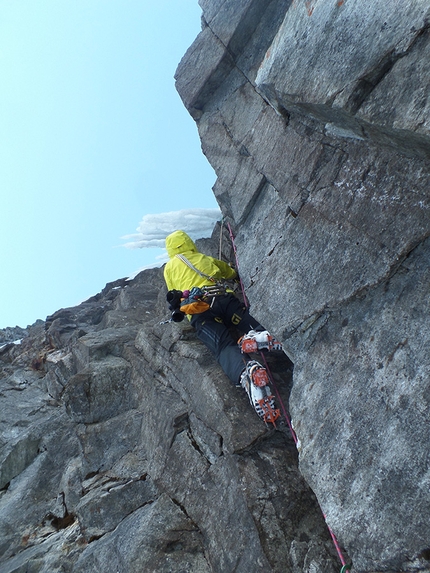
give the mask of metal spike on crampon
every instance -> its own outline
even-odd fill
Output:
[[[275,422],[280,416],[280,409],[274,408],[272,404],[275,396],[271,395],[270,396],[266,396],[258,401],[259,404],[263,412],[263,419],[266,424],[271,423],[276,426]]]

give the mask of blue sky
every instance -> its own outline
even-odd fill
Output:
[[[159,249],[125,249],[121,237],[134,233],[145,215],[194,208],[218,208],[211,190],[216,175],[201,152],[197,129],[175,90],[173,77],[179,61],[200,30],[200,8],[196,0],[9,0],[0,0],[0,153],[1,239],[0,327],[31,324],[63,307],[73,306],[101,290],[106,283],[132,274],[139,268],[152,263],[160,253]]]

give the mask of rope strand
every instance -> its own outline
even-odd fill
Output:
[[[241,287],[242,294],[244,303],[246,308],[249,308],[249,304],[246,296],[244,287],[243,282],[241,278],[239,270],[239,266],[236,247],[234,239],[234,236],[231,228],[230,223],[227,223],[228,228],[232,244],[235,260],[236,267],[239,278],[239,282]]]
[[[222,248],[223,230],[224,218],[221,219],[220,227],[220,231],[219,250],[219,254],[218,259],[221,260],[222,260]]]
[[[330,527],[327,523],[325,514],[323,514],[324,519],[326,522],[327,527],[333,542],[342,565],[341,573],[345,573],[343,571],[350,570],[351,566],[352,565],[347,565],[347,564],[340,547],[336,537],[334,533]]]

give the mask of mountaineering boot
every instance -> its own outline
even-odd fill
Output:
[[[276,350],[282,350],[282,344],[279,342],[267,331],[257,332],[259,331],[250,330],[247,334],[240,338],[238,342],[241,349],[242,353],[253,353],[265,349],[269,351]]]
[[[266,371],[257,361],[251,361],[247,363],[245,370],[242,373],[240,381],[241,386],[246,390],[251,404],[254,408],[259,416],[266,422],[274,423],[280,415],[280,410],[275,408],[274,398],[268,385],[269,378]]]

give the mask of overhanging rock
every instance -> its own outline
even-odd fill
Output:
[[[204,29],[177,69],[177,88],[186,106],[197,122],[203,150],[218,176],[213,190],[223,212],[235,230],[240,269],[255,316],[281,339],[295,366],[290,406],[300,442],[300,469],[312,487],[333,530],[350,555],[357,571],[428,570],[430,529],[429,448],[429,352],[429,281],[430,189],[429,164],[430,153],[428,79],[430,75],[429,2],[403,3],[301,0],[260,3],[257,19],[255,2],[202,2]],[[216,41],[226,68],[194,67],[193,50],[198,47],[199,61],[208,60]],[[190,84],[204,85],[197,102],[183,89],[182,77]]]

